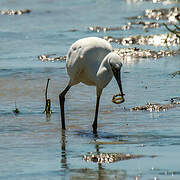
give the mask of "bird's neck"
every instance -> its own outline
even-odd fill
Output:
[[[99,87],[103,89],[111,80],[113,76],[113,73],[111,67],[109,63],[109,60],[107,56],[106,56],[101,63],[101,64],[97,73],[98,85]]]

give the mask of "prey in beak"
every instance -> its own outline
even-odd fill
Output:
[[[113,96],[112,101],[114,103],[119,104],[124,102],[125,101],[124,96],[125,94],[123,92],[121,80],[121,67],[116,68],[114,67],[112,68],[113,74],[116,80],[120,90],[120,94],[117,94]]]

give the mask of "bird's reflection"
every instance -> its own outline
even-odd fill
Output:
[[[98,174],[98,180],[102,179],[103,175],[103,168],[101,163],[98,163],[98,172],[97,170]],[[97,143],[95,146],[96,149],[96,153],[99,154],[100,154],[99,147],[99,146]]]
[[[66,137],[65,130],[62,130],[61,133],[61,167],[66,169],[67,168],[67,164],[66,149]]]
[[[51,113],[46,113],[46,122],[50,122],[51,120]]]
[[[114,170],[106,169],[104,168],[102,163],[94,163],[95,167],[93,169],[91,168],[84,168],[86,167],[78,168],[72,168],[71,170],[70,164],[67,163],[68,159],[68,155],[66,146],[67,142],[66,138],[66,134],[65,130],[62,130],[61,133],[61,168],[65,169],[64,170],[64,178],[66,178],[70,176],[71,179],[83,179],[81,178],[88,179],[92,179],[93,176],[96,179],[101,180],[114,176],[114,177],[119,176],[123,180],[124,178],[125,180],[127,176],[126,171],[122,170]],[[100,148],[101,150],[102,146],[98,144],[94,144],[96,145],[93,145],[95,149],[95,154],[101,154]],[[93,139],[95,142],[98,138],[98,134],[94,134],[96,135],[93,135]],[[66,171],[67,170],[69,171]]]

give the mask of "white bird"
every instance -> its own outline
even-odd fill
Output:
[[[73,86],[81,82],[89,86],[96,86],[96,95],[97,95],[95,115],[93,125],[93,132],[97,134],[97,124],[99,104],[100,98],[102,91],[107,85],[111,80],[114,75],[120,89],[120,94],[124,101],[122,88],[121,81],[121,70],[122,64],[120,56],[112,51],[112,46],[106,40],[96,37],[90,37],[84,38],[79,40],[72,44],[68,52],[66,62],[66,69],[70,79],[66,87],[59,95],[60,106],[61,116],[62,129],[65,129],[65,119],[64,108],[65,96],[69,89]]]

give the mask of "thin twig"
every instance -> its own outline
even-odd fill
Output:
[[[173,33],[179,38],[180,38],[180,35],[178,34],[179,32],[175,30],[170,29],[164,22],[163,24],[166,28],[167,30]]]
[[[180,26],[179,28],[178,26],[174,24],[174,25],[176,28],[176,29],[180,30]]]

